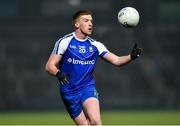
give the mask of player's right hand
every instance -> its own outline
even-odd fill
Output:
[[[61,84],[61,85],[65,85],[69,83],[68,79],[66,74],[59,71],[56,73],[56,76],[58,80]]]

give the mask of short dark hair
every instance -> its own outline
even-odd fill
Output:
[[[81,10],[77,11],[73,16],[72,23],[74,25],[79,17],[83,15],[92,15],[92,12],[89,10]]]

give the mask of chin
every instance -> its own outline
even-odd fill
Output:
[[[92,31],[87,31],[85,32],[81,32],[85,35],[91,35],[92,33]]]
[[[88,32],[85,34],[90,35],[92,34],[92,32]]]

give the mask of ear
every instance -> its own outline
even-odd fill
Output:
[[[76,29],[77,28],[79,27],[79,23],[76,22],[75,25]]]

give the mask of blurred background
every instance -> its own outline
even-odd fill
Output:
[[[100,95],[101,107],[105,110],[113,110],[136,109],[143,110],[147,109],[164,110],[178,110],[180,106],[180,60],[179,56],[180,52],[180,4],[179,0],[95,0],[39,0],[35,1],[31,0],[0,0],[0,111],[19,110],[63,110],[65,109],[58,90],[56,78],[50,76],[45,72],[44,68],[47,61],[56,41],[64,35],[73,31],[73,28],[71,24],[72,16],[78,9],[88,9],[93,12],[94,22],[94,31],[92,37],[105,44],[108,49],[118,55],[128,54],[132,48],[136,41],[144,50],[142,57],[123,67],[118,68],[99,59],[95,69],[95,77],[97,85],[97,89]],[[124,28],[118,23],[117,16],[119,10],[126,6],[131,6],[136,8],[140,14],[140,22],[137,28],[130,29]]]

